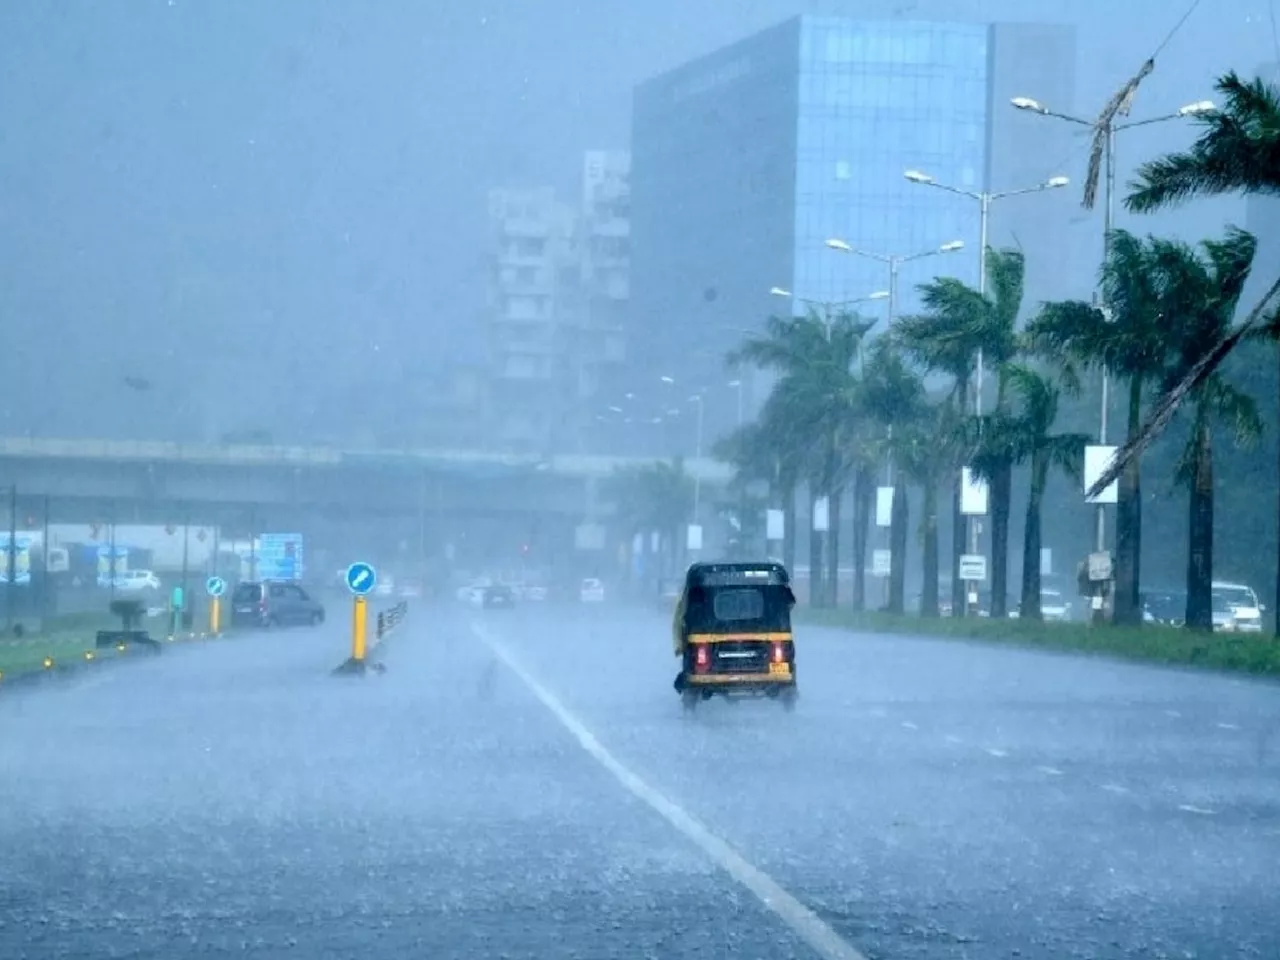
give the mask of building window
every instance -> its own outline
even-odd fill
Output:
[[[852,171],[850,163],[846,160],[838,160],[835,165],[835,178],[838,180],[850,180]]]

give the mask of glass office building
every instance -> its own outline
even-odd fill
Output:
[[[1073,105],[1075,34],[1069,27],[857,20],[803,15],[646,82],[636,90],[633,115],[633,233],[631,343],[638,381],[627,389],[646,392],[662,377],[713,392],[725,379],[723,353],[771,314],[793,309],[768,291],[777,286],[813,302],[856,299],[888,288],[889,266],[870,258],[838,254],[824,245],[833,236],[873,254],[909,256],[961,239],[964,251],[910,262],[901,271],[899,313],[915,308],[915,286],[941,272],[977,283],[980,205],[975,199],[909,182],[903,171],[919,169],[943,184],[974,192],[1017,189],[1048,180],[1073,154],[1070,128],[1011,109],[1012,96],[1032,96],[1067,112]],[[1049,298],[1073,292],[1069,252],[1058,247],[1055,224],[1068,222],[1079,192],[1061,190],[999,201],[992,206],[991,243],[1021,245],[1028,257],[1028,297]],[[732,425],[732,404],[707,402],[708,431]],[[864,305],[867,317],[884,316],[884,301]]]

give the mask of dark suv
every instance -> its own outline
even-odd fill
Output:
[[[324,623],[325,616],[324,607],[296,583],[276,581],[243,581],[237,585],[231,599],[231,622],[233,626],[267,627]]]

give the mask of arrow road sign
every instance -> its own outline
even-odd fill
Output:
[[[346,583],[350,591],[357,596],[367,595],[372,591],[376,582],[376,573],[374,567],[366,562],[354,562],[348,568],[346,574]]]
[[[226,585],[224,580],[220,577],[214,576],[210,576],[206,582],[206,589],[209,596],[214,597],[220,597],[224,594]]]

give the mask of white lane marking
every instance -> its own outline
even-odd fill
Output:
[[[1000,758],[1008,756],[1007,751],[997,748],[987,747],[989,748],[984,748],[986,753],[994,757]]]
[[[1222,722],[1220,722],[1215,725],[1220,729],[1227,730],[1237,730],[1241,728],[1237,724]]]
[[[902,721],[901,726],[906,729],[917,730],[918,726],[914,723],[909,721]]]
[[[582,748],[621,783],[629,792],[652,808],[734,879],[752,893],[825,960],[869,960],[813,912],[672,800],[650,786],[613,756],[580,720],[518,662],[502,644],[482,626],[472,623],[472,630],[577,740]]]
[[[1105,791],[1117,794],[1126,794],[1130,792],[1128,788],[1114,783],[1109,783],[1101,785],[1101,789]]]
[[[1063,776],[1063,771],[1055,767],[1042,765],[1035,768],[1040,772],[1050,776]]]
[[[964,742],[961,738],[954,735],[945,735],[944,740],[949,743],[954,744],[961,744]]]
[[[1188,804],[1183,804],[1178,807],[1179,810],[1190,813],[1201,815],[1212,815],[1215,811]]]

